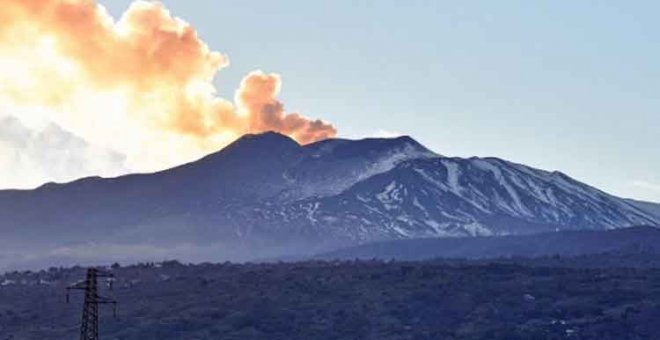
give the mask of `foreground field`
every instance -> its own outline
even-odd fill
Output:
[[[660,338],[660,269],[656,269],[657,259],[606,257],[602,257],[482,262],[439,261],[400,263],[370,261],[354,262],[313,262],[270,264],[222,264],[182,265],[176,262],[112,268],[116,276],[114,294],[120,303],[117,317],[113,319],[111,309],[102,309],[101,334],[104,339],[485,339],[649,339]],[[40,272],[8,273],[0,277],[0,339],[70,339],[76,337],[82,297],[74,294],[71,305],[65,303],[65,286],[84,277],[83,268],[53,269]],[[643,266],[615,268],[617,264],[626,267],[628,262],[648,264]]]

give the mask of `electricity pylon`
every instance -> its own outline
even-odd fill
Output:
[[[69,301],[69,294],[70,290],[85,290],[85,296],[80,331],[80,340],[99,340],[99,330],[98,326],[99,322],[98,304],[113,304],[113,315],[116,315],[116,310],[117,302],[111,298],[100,296],[98,293],[98,278],[110,278],[109,286],[112,290],[112,282],[113,274],[96,268],[88,268],[87,275],[85,280],[71,285],[67,287],[67,304]]]

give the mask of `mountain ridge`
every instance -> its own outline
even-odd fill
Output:
[[[95,244],[122,258],[141,259],[176,255],[185,260],[243,260],[312,253],[354,244],[404,238],[522,234],[571,229],[610,229],[645,224],[659,224],[660,218],[643,208],[577,181],[559,172],[549,172],[495,158],[470,158],[446,157],[432,152],[410,137],[356,140],[332,139],[302,146],[288,137],[275,133],[243,136],[224,149],[193,162],[155,173],[127,175],[115,178],[85,178],[70,183],[46,185],[34,190],[0,191],[0,247],[0,265],[18,254],[18,262],[58,258],[75,261],[101,257],[93,249]]]
[[[643,201],[630,199],[625,200],[630,204],[637,207],[642,210],[646,211],[655,216],[659,218],[660,218],[660,203],[654,202]]]

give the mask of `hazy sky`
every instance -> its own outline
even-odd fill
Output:
[[[230,66],[220,72],[215,81],[221,95],[231,97],[244,75],[255,69],[282,74],[283,82],[281,97],[287,109],[334,123],[342,137],[357,138],[376,135],[409,134],[438,153],[451,156],[495,156],[545,169],[561,171],[614,194],[660,202],[660,39],[659,2],[651,1],[429,1],[398,0],[350,1],[173,0],[164,2],[174,15],[192,23],[212,49],[229,55]],[[100,0],[116,18],[125,10],[131,0]]]

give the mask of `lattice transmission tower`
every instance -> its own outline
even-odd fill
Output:
[[[71,290],[83,290],[85,295],[80,330],[80,340],[99,340],[99,304],[113,304],[113,315],[116,315],[116,310],[117,302],[113,298],[105,297],[99,295],[98,278],[109,278],[109,288],[112,289],[112,284],[114,277],[112,273],[95,268],[89,268],[86,275],[86,279],[71,285],[67,287],[67,292],[66,299],[68,304],[69,300],[69,294]]]

